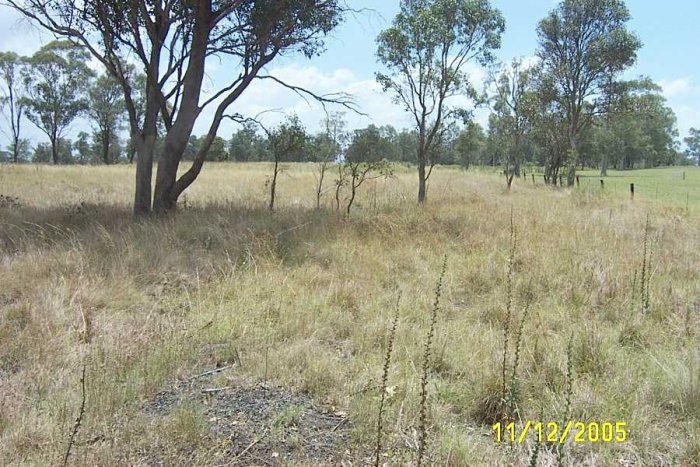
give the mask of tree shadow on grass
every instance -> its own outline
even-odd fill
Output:
[[[157,255],[205,260],[212,264],[244,261],[259,254],[289,265],[303,262],[310,247],[319,242],[331,240],[347,223],[335,211],[292,207],[272,213],[263,207],[242,207],[229,204],[211,204],[183,209],[164,217],[134,218],[130,210],[120,205],[80,203],[76,205],[41,208],[24,206],[0,210],[0,255],[17,255],[36,250],[56,251],[78,248],[84,252],[118,257],[125,252],[139,253],[154,266],[163,261]]]

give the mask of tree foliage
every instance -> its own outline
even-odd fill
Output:
[[[397,103],[410,113],[415,123],[417,134],[417,155],[419,182],[418,203],[425,202],[427,195],[427,182],[436,159],[431,159],[431,147],[440,137],[445,128],[445,122],[458,117],[464,118],[467,114],[464,109],[450,107],[447,102],[450,97],[466,95],[475,99],[478,95],[463,68],[473,59],[482,64],[491,63],[494,58],[492,51],[500,47],[500,37],[506,26],[502,14],[485,0],[402,0],[399,13],[395,18],[391,27],[379,34],[377,57],[388,69],[388,73],[377,73],[376,77],[385,92],[392,93]]]
[[[537,98],[532,88],[533,68],[524,66],[521,60],[514,59],[509,66],[502,67],[501,71],[495,82],[495,95],[493,108],[496,115],[491,128],[494,137],[498,136],[498,143],[504,146],[505,162],[508,189],[510,189],[514,175],[520,176],[520,167],[525,155],[532,121],[533,113]]]
[[[381,133],[379,128],[374,125],[371,125],[365,129],[355,131],[351,142],[346,151],[343,169],[345,173],[345,179],[349,181],[350,191],[346,206],[346,214],[350,214],[351,209],[356,198],[357,191],[364,182],[371,179],[390,176],[392,172],[391,165],[386,161],[385,156],[392,149],[389,141]]]
[[[280,172],[280,163],[297,157],[304,152],[304,148],[307,137],[306,132],[297,115],[291,114],[287,119],[272,130],[268,132],[268,141],[271,152],[274,158],[273,175],[270,181],[270,195],[269,210],[273,212],[276,195],[276,189],[278,176]]]
[[[0,108],[9,125],[11,142],[10,146],[13,162],[17,163],[21,159],[20,154],[22,148],[21,139],[21,128],[22,118],[25,112],[26,100],[24,99],[25,89],[23,82],[27,75],[27,59],[18,55],[13,52],[0,52],[0,81],[3,85],[0,97]]]
[[[242,122],[242,128],[236,131],[232,136],[228,144],[229,160],[241,162],[268,160],[266,144],[263,137],[258,133],[258,126],[254,121]]]
[[[96,139],[100,147],[101,160],[105,164],[110,164],[116,162],[113,158],[113,147],[118,137],[118,133],[124,117],[125,109],[122,91],[118,82],[110,76],[103,75],[97,78],[88,91],[88,114],[94,125]]]
[[[546,77],[545,82],[551,104],[559,108],[551,110],[565,116],[569,143],[568,160],[568,185],[574,184],[580,139],[583,132],[592,122],[593,115],[599,109],[605,85],[614,77],[633,64],[641,44],[636,35],[627,30],[626,24],[631,18],[623,0],[564,0],[538,24],[539,47],[538,54]],[[550,170],[559,171],[559,165]]]
[[[70,124],[88,108],[85,92],[93,72],[86,66],[90,56],[85,49],[66,41],[53,41],[40,49],[27,61],[31,67],[31,73],[25,76],[26,97],[24,99],[28,119],[50,138],[53,164],[59,164],[59,139],[63,137]]]
[[[700,130],[694,128],[690,128],[688,137],[684,138],[684,142],[686,143],[687,147],[687,152],[690,157],[697,158],[697,163],[700,167]]]

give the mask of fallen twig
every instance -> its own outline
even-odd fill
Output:
[[[348,420],[347,418],[343,418],[331,431],[331,433],[333,433],[344,424]]]
[[[236,454],[236,458],[242,457],[244,455],[252,448],[257,444],[265,437],[267,433],[267,429],[266,429],[261,436],[257,438],[251,443],[242,451],[237,455]]]
[[[213,369],[203,373],[193,376],[188,379],[188,381],[190,381],[213,374],[218,373],[224,371],[233,367],[233,365],[229,365],[222,367]]]
[[[209,394],[224,391],[231,389],[233,388],[230,386],[225,386],[227,387],[215,388],[208,388],[202,389],[201,393]]]

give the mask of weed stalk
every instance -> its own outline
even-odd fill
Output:
[[[573,364],[572,360],[573,348],[573,331],[570,335],[567,346],[566,357],[567,355],[566,375],[567,387],[566,385],[565,403],[564,420],[562,426],[566,426],[571,417],[571,402],[573,390]],[[564,467],[564,443],[559,443],[557,449],[557,462],[559,467]]]
[[[380,463],[380,455],[382,447],[382,442],[383,420],[385,400],[387,391],[389,371],[390,367],[393,348],[399,317],[399,307],[401,295],[399,292],[397,300],[391,327],[388,338],[387,348],[384,360],[383,370],[381,382],[381,390],[379,407],[378,411],[377,428],[377,437],[375,451],[375,467],[379,467]]]
[[[447,262],[447,255],[445,255],[443,262],[442,269],[435,289],[434,300],[431,316],[430,326],[425,343],[422,368],[423,372],[421,382],[419,427],[419,440],[417,458],[417,467],[423,466],[423,460],[425,453],[427,441],[427,426],[428,422],[427,417],[427,390],[432,342],[434,335],[442,290],[442,284],[446,272]]]
[[[502,371],[502,399],[505,403],[507,396],[506,376],[507,372],[507,362],[512,314],[513,290],[515,256],[517,244],[517,237],[513,219],[513,213],[511,207],[510,232],[511,247],[508,262],[508,268],[506,284],[506,316],[503,331],[503,348]]]
[[[85,411],[86,395],[85,385],[86,369],[86,362],[84,359],[83,363],[80,381],[81,389],[81,401],[78,414],[74,423],[69,439],[63,462],[64,467],[68,465],[69,460],[72,448],[75,443],[75,439],[80,429]]]

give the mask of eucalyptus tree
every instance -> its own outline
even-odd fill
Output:
[[[103,164],[110,164],[115,162],[112,158],[113,153],[112,149],[118,137],[118,132],[125,116],[125,109],[122,91],[118,82],[110,76],[104,75],[97,78],[88,91],[88,115],[94,124],[96,140],[100,146],[100,153]]]
[[[352,106],[347,96],[336,94],[323,96],[285,82],[265,72],[267,66],[281,56],[299,53],[309,58],[324,51],[324,37],[339,24],[347,10],[341,0],[254,0],[204,0],[195,2],[183,0],[148,0],[140,1],[98,0],[82,2],[71,0],[1,0],[52,33],[84,46],[120,84],[128,113],[131,141],[137,155],[134,214],[164,213],[175,209],[179,195],[196,180],[219,128],[229,109],[255,80],[267,79],[324,102],[332,102]],[[208,119],[208,130],[190,167],[178,177],[178,169],[195,123],[205,115]],[[228,72],[204,95],[202,88],[207,63],[225,60]],[[146,75],[144,115],[141,122],[137,117],[132,80],[135,71]],[[157,121],[160,116],[164,126],[163,145],[159,152],[155,188],[151,184],[157,137]]]
[[[264,139],[258,133],[258,124],[252,121],[242,122],[242,127],[234,133],[228,143],[228,159],[234,161],[242,162],[253,161],[260,161],[265,159],[265,155]]]
[[[531,140],[539,149],[544,168],[544,182],[556,185],[562,178],[561,170],[566,162],[565,158],[570,146],[570,141],[568,137],[569,126],[566,112],[560,101],[556,99],[557,92],[552,77],[538,68],[533,75],[533,99],[525,109],[529,113],[528,118],[531,125]]]
[[[370,124],[366,129],[355,130],[351,141],[346,151],[343,169],[350,187],[350,193],[347,200],[346,215],[349,215],[359,188],[365,181],[378,178],[385,178],[392,175],[392,169],[385,156],[392,151],[391,141],[381,134],[380,128]]]
[[[26,96],[23,100],[26,106],[26,117],[49,138],[53,163],[58,164],[61,160],[59,145],[70,125],[78,116],[85,112],[88,106],[85,94],[93,73],[87,65],[89,55],[84,48],[67,41],[53,41],[38,50],[28,61],[30,72],[25,75],[24,83]]]
[[[695,128],[690,128],[688,136],[684,140],[687,146],[687,152],[690,157],[697,158],[697,163],[700,167],[700,130]]]
[[[323,186],[326,174],[332,164],[338,162],[339,167],[341,165],[338,161],[342,150],[346,145],[348,138],[348,134],[346,130],[347,123],[344,119],[344,113],[340,112],[334,112],[327,115],[321,123],[325,130],[316,137],[316,144],[318,155],[318,163],[316,193],[316,209],[320,209],[322,195],[324,191]]]
[[[532,108],[535,104],[536,97],[532,88],[532,82],[533,68],[525,66],[520,59],[514,59],[509,66],[503,66],[495,82],[495,92],[493,108],[497,118],[497,122],[504,135],[507,147],[506,152],[506,170],[507,186],[509,190],[514,176],[520,176],[520,167],[525,153],[526,141],[531,124]]]
[[[471,120],[466,123],[464,127],[460,132],[454,144],[454,150],[456,154],[456,162],[465,169],[469,168],[471,164],[478,164],[482,162],[482,156],[486,142],[486,136],[482,127],[478,122]]]
[[[388,73],[377,73],[376,77],[385,92],[391,92],[396,102],[412,115],[417,133],[418,203],[424,203],[427,197],[427,183],[436,161],[431,155],[436,154],[431,149],[434,143],[439,140],[447,122],[457,117],[465,118],[466,110],[449,106],[448,102],[451,97],[463,95],[476,99],[477,93],[465,70],[468,63],[475,60],[482,64],[491,63],[494,59],[492,51],[500,47],[500,39],[505,27],[505,22],[500,12],[491,6],[489,0],[401,0],[400,11],[394,19],[392,26],[379,34],[377,55],[380,62],[388,69]]]
[[[668,106],[661,87],[648,78],[642,77],[634,80],[617,82],[607,93],[608,110],[602,119],[598,119],[597,131],[598,149],[601,154],[601,176],[607,167],[609,158],[613,157],[613,163],[617,168],[626,169],[632,168],[642,162],[644,167],[672,164],[675,160],[676,150],[675,146],[678,135],[676,127],[676,117],[672,109]]]
[[[272,154],[274,158],[273,174],[269,182],[270,189],[269,210],[274,212],[274,206],[276,198],[276,189],[278,176],[281,170],[280,163],[291,159],[300,159],[299,154],[303,152],[307,136],[306,131],[303,126],[297,115],[294,114],[289,116],[281,123],[270,131],[266,130],[268,137],[268,143]]]
[[[13,52],[0,52],[0,80],[3,84],[0,99],[0,107],[7,110],[7,112],[2,112],[9,124],[11,142],[10,147],[13,162],[17,163],[20,158],[21,149],[21,128],[22,118],[25,111],[24,88],[22,84],[23,78],[27,72],[27,59],[18,55]]]
[[[77,164],[87,164],[93,162],[94,152],[89,140],[90,135],[86,131],[82,131],[77,134],[77,139],[73,144],[73,148],[77,154]]]
[[[628,30],[626,25],[630,18],[629,11],[622,0],[564,0],[540,22],[537,29],[539,41],[538,53],[544,72],[551,77],[554,92],[552,97],[559,105],[566,117],[566,135],[569,141],[567,182],[570,187],[574,182],[581,135],[590,124],[595,113],[600,110],[602,89],[612,76],[616,76],[634,63],[641,43],[637,36]]]

